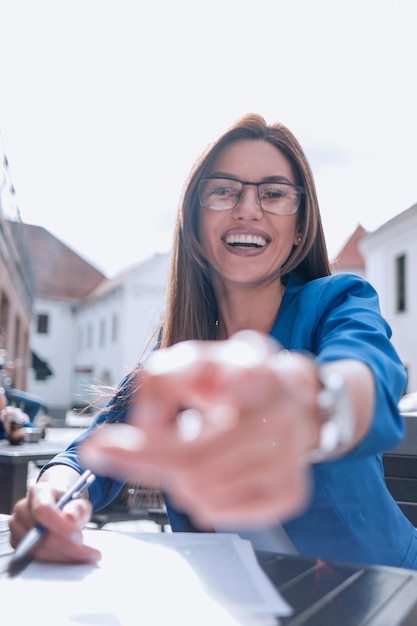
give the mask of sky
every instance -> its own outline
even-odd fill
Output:
[[[329,253],[333,259],[359,223],[370,232],[417,202],[417,1],[411,0],[214,0],[204,3],[193,0],[35,0],[2,0],[0,30],[0,135],[7,156],[21,218],[26,223],[43,226],[109,277],[157,252],[170,250],[174,220],[185,181],[193,164],[207,146],[239,118],[249,112],[262,114],[268,123],[281,122],[294,132],[309,158],[316,181]]]

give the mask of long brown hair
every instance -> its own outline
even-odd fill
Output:
[[[215,159],[226,146],[238,140],[264,140],[274,145],[282,151],[291,164],[298,184],[306,188],[298,212],[298,228],[301,238],[300,244],[294,247],[281,269],[282,277],[295,269],[308,281],[331,274],[313,175],[305,154],[295,136],[282,124],[267,125],[262,116],[251,114],[242,118],[207,149],[196,163],[185,186],[181,205],[177,216],[168,283],[166,310],[160,334],[160,347],[167,347],[180,341],[192,339],[215,339],[215,321],[219,315],[208,265],[199,240],[199,230],[200,208],[198,196],[198,185],[201,179],[209,175]]]

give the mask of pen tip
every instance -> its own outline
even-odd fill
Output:
[[[34,559],[30,556],[26,556],[21,558],[16,559],[12,557],[8,564],[6,572],[9,578],[13,578],[22,572]]]

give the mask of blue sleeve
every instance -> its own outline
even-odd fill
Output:
[[[322,362],[340,359],[356,359],[366,364],[372,372],[375,380],[375,400],[373,421],[369,433],[353,452],[351,456],[362,456],[392,448],[401,440],[404,434],[404,423],[397,406],[399,400],[405,388],[407,377],[405,368],[391,342],[391,329],[380,313],[378,294],[370,284],[358,276],[348,274],[329,277],[317,303],[314,339],[316,350],[317,360]]]
[[[94,430],[98,428],[104,423],[117,422],[125,422],[127,418],[127,398],[130,388],[129,380],[125,378],[115,395],[110,401],[102,412],[95,418],[90,426],[77,438],[69,445],[65,451],[57,455],[48,463],[42,468],[42,472],[54,465],[61,464],[69,466],[81,473],[86,469],[81,464],[79,459],[78,450],[79,446],[90,434]],[[104,476],[96,476],[96,479],[89,488],[89,495],[94,511],[98,511],[106,506],[116,497],[123,485],[123,483]]]

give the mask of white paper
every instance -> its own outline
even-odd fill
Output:
[[[224,626],[277,624],[273,615],[290,615],[291,609],[274,588],[258,565],[250,543],[233,534],[151,533],[138,533],[133,535],[103,530],[85,530],[85,542],[102,551],[102,560],[96,565],[72,565],[33,562],[18,578],[0,580],[1,595],[14,623],[29,623],[33,626],[85,626],[89,625],[112,626],[160,626],[170,623],[186,626]]]

